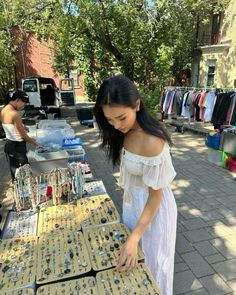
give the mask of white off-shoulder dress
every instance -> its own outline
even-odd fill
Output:
[[[176,174],[172,162],[169,149],[169,145],[165,143],[162,151],[159,155],[152,157],[141,156],[130,152],[123,148],[121,158],[120,175],[119,184],[124,189],[123,202],[123,221],[131,231],[134,229],[141,214],[145,206],[148,196],[148,186],[156,190],[163,188],[163,198],[159,209],[156,215],[142,237],[141,242],[141,246],[145,256],[145,261],[156,281],[163,295],[173,295],[173,289],[174,257],[175,250],[177,215],[177,209],[175,200],[172,192],[169,186]]]

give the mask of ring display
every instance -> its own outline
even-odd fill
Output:
[[[78,211],[78,207],[75,205],[67,204],[69,205],[63,205],[53,206],[45,208],[40,209],[38,224],[38,236],[46,235],[50,233],[56,232],[60,232],[62,230],[72,230],[70,231],[79,230],[81,227],[81,223],[82,221],[80,212]]]
[[[94,295],[98,295],[97,283],[95,278],[93,277],[84,277],[84,278],[73,280],[57,283],[53,284],[49,284],[44,286],[39,287],[36,294],[39,295],[46,295],[51,294],[49,295],[70,294],[75,294],[73,295],[79,294]]]
[[[113,269],[97,273],[96,277],[98,285],[99,293],[101,295],[111,294],[120,295],[127,294],[134,295],[144,295],[148,294],[155,295],[161,295],[160,291],[155,282],[152,276],[149,271],[145,265],[141,263],[132,271],[128,272],[118,272]]]
[[[37,272],[37,277],[36,282],[39,284],[44,284],[50,282],[58,281],[66,278],[70,278],[84,274],[91,270],[91,266],[87,249],[84,239],[83,234],[78,231],[62,231],[61,233],[53,232],[47,236],[43,236],[39,238],[38,249]]]
[[[37,239],[36,237],[23,237],[25,238],[5,239],[0,241],[0,269],[1,273],[0,280],[0,295],[4,291],[8,291],[16,289],[23,287],[28,287],[33,286],[35,282],[36,270]]]
[[[7,291],[1,295],[34,295],[34,290],[31,288],[23,288],[25,289],[20,289],[12,291]]]
[[[129,234],[129,231],[125,225],[120,223],[118,224],[112,224],[99,227],[93,229],[85,230],[84,233],[85,240],[88,248],[92,267],[95,271],[98,271],[113,267],[116,265],[116,258],[117,253],[125,242]],[[140,248],[138,250],[138,260],[143,262],[144,256]]]
[[[94,227],[105,224],[116,223],[120,222],[120,217],[118,212],[111,198],[106,194],[103,195],[93,196],[87,198],[83,198],[78,200],[77,205],[79,207],[79,211],[82,216],[83,221],[82,222],[82,229],[91,228],[89,227]]]
[[[38,213],[37,211],[32,212],[30,211],[26,211],[16,212],[12,211],[8,214],[4,230],[2,237],[4,239],[29,236],[36,236],[37,229]]]

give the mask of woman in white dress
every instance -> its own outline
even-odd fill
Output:
[[[159,122],[149,115],[141,99],[137,88],[129,79],[123,76],[115,76],[103,82],[99,90],[94,110],[95,117],[99,128],[102,140],[102,147],[106,149],[108,157],[112,160],[114,164],[120,163],[120,185],[124,188],[123,205],[123,221],[130,229],[131,233],[119,254],[116,267],[117,271],[127,271],[133,269],[137,263],[137,249],[139,242],[145,255],[145,261],[156,281],[163,295],[173,295],[174,256],[175,250],[177,211],[175,200],[169,185],[174,178],[176,174],[172,164],[169,148],[171,140],[168,134]]]

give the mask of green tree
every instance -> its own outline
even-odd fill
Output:
[[[182,69],[190,66],[193,48],[196,40],[196,29],[197,23],[207,19],[207,15],[213,10],[212,0],[161,0],[155,1],[133,0],[66,0],[62,1],[50,0],[16,0],[11,8],[11,19],[14,19],[14,24],[18,24],[24,29],[32,30],[39,38],[50,39],[54,40],[54,49],[55,53],[54,64],[56,69],[63,73],[69,73],[71,66],[77,66],[84,75],[86,88],[89,98],[94,99],[100,81],[114,73],[122,73],[137,83],[143,94],[148,93],[147,97],[153,97],[154,104],[157,100],[157,91],[166,80],[176,74]],[[228,0],[219,0],[215,10],[227,5]]]

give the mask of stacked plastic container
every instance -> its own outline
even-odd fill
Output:
[[[231,171],[232,172],[236,172],[236,155],[227,152],[222,149],[222,138],[221,134],[217,133],[209,133],[207,136],[206,140],[206,144],[208,148],[208,159],[210,162],[223,167]]]
[[[86,160],[85,152],[82,146],[83,143],[81,139],[79,138],[64,138],[62,144],[63,149],[66,150],[69,156],[68,161],[71,162],[83,161]]]
[[[222,166],[222,151],[219,150],[220,142],[220,134],[218,133],[209,133],[207,136],[206,140],[206,144],[208,148],[208,159],[210,162],[215,164],[219,166]]]
[[[223,153],[222,158],[222,163],[223,167],[228,169],[228,170],[232,172],[236,172],[236,127],[229,127],[222,132],[221,136],[221,140],[219,149],[222,150]]]

